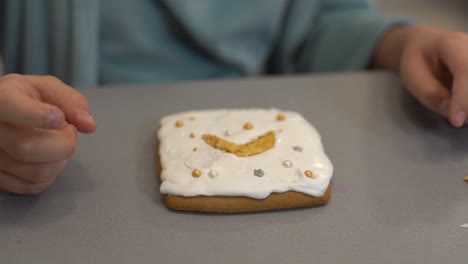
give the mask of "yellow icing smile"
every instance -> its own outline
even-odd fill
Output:
[[[239,157],[244,157],[256,155],[264,152],[274,147],[276,139],[275,138],[275,133],[272,131],[270,131],[252,141],[242,144],[237,144],[218,137],[214,135],[208,134],[202,135],[202,139],[209,145],[213,147],[233,154]]]

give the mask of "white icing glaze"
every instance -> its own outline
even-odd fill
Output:
[[[277,109],[222,109],[179,113],[164,117],[161,121],[161,127],[158,132],[158,136],[160,143],[160,158],[162,169],[161,175],[162,183],[160,189],[161,193],[184,196],[192,196],[203,195],[244,196],[260,199],[266,198],[270,194],[274,192],[280,193],[292,190],[314,196],[322,196],[329,185],[333,172],[333,166],[324,152],[320,136],[316,129],[311,125],[298,113],[289,111],[281,111]],[[275,131],[276,141],[273,148],[257,155],[246,157],[238,157],[233,154],[216,150],[203,141],[200,135],[211,134],[238,144],[244,144],[272,130]],[[191,177],[191,171],[196,168],[201,170],[202,176],[198,178]],[[260,178],[253,175],[254,169],[262,169],[265,175]],[[211,178],[207,176],[210,170],[216,171],[220,177]],[[285,113],[286,119],[278,122],[275,117],[280,113]],[[304,175],[305,170],[313,171],[315,179],[310,178]],[[253,123],[253,129],[247,130],[242,127],[247,122]],[[288,159],[292,164],[291,168],[285,168],[282,163]],[[175,123],[179,120],[184,120],[184,127],[176,127]],[[302,146],[302,152],[294,151],[294,146]],[[196,138],[189,138],[190,133],[195,133]],[[226,131],[230,131],[229,137],[224,136]]]

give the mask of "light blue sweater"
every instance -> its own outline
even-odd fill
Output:
[[[358,70],[366,68],[379,36],[389,27],[401,22],[378,15],[367,0],[114,0],[4,0],[2,10],[4,22],[1,34],[1,52],[7,73],[42,74],[51,74],[78,88],[90,87],[110,83],[161,82],[278,73]]]

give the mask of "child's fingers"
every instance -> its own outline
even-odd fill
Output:
[[[37,194],[41,192],[47,188],[53,182],[39,183],[32,183],[28,181],[16,177],[6,172],[0,171],[0,189],[5,191],[17,194],[25,194],[29,195],[33,194]]]
[[[431,110],[445,117],[448,117],[448,108],[450,97],[449,89],[443,85],[433,74],[428,65],[422,58],[413,58],[412,63],[405,68],[411,70],[411,72],[402,73],[403,80],[411,93],[425,106]]]
[[[93,133],[96,129],[96,123],[89,113],[89,109],[87,99],[84,95],[65,84],[57,78],[50,76],[23,76],[39,91],[42,100],[56,106],[62,110],[68,123],[73,124],[80,132],[87,133]]]
[[[39,100],[38,96],[31,84],[24,78],[20,75],[14,74],[4,76],[0,80],[0,121],[24,127],[35,128],[42,128],[46,129],[53,128],[60,128],[65,121],[64,113],[57,107],[46,103]]]
[[[64,170],[67,164],[68,159],[53,162],[45,163],[25,163],[17,160],[10,156],[7,152],[0,150],[0,171],[7,173],[16,177],[24,180],[30,183],[40,184],[49,183],[53,181],[60,172]]]
[[[449,70],[453,77],[451,102],[449,108],[449,119],[452,125],[459,127],[463,125],[466,119],[468,111],[468,35],[461,33],[451,33],[438,44],[438,53],[442,61]]]
[[[11,74],[0,78],[0,121],[24,127],[31,128],[53,129],[62,127],[66,120],[69,123],[74,125],[80,132],[91,133],[96,130],[96,123],[89,113],[88,104],[86,97],[77,91],[65,84],[55,77],[47,76],[30,76],[15,74]]]
[[[453,125],[457,127],[461,127],[465,122],[468,111],[468,72],[457,71],[454,75],[453,79],[452,98],[450,107],[449,112],[449,117],[450,121]]]
[[[10,125],[0,123],[0,148],[17,160],[27,163],[44,163],[58,161],[70,158],[74,152],[76,147],[76,131],[73,125],[68,125],[60,129],[54,130],[34,130],[14,127]]]

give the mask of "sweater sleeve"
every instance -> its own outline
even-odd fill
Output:
[[[301,48],[297,58],[297,71],[302,72],[315,71],[313,72],[347,71],[361,70],[368,67],[374,50],[377,43],[381,36],[389,29],[395,26],[409,23],[409,20],[386,17],[376,11],[369,1],[365,0],[322,0],[318,13],[312,27]]]

